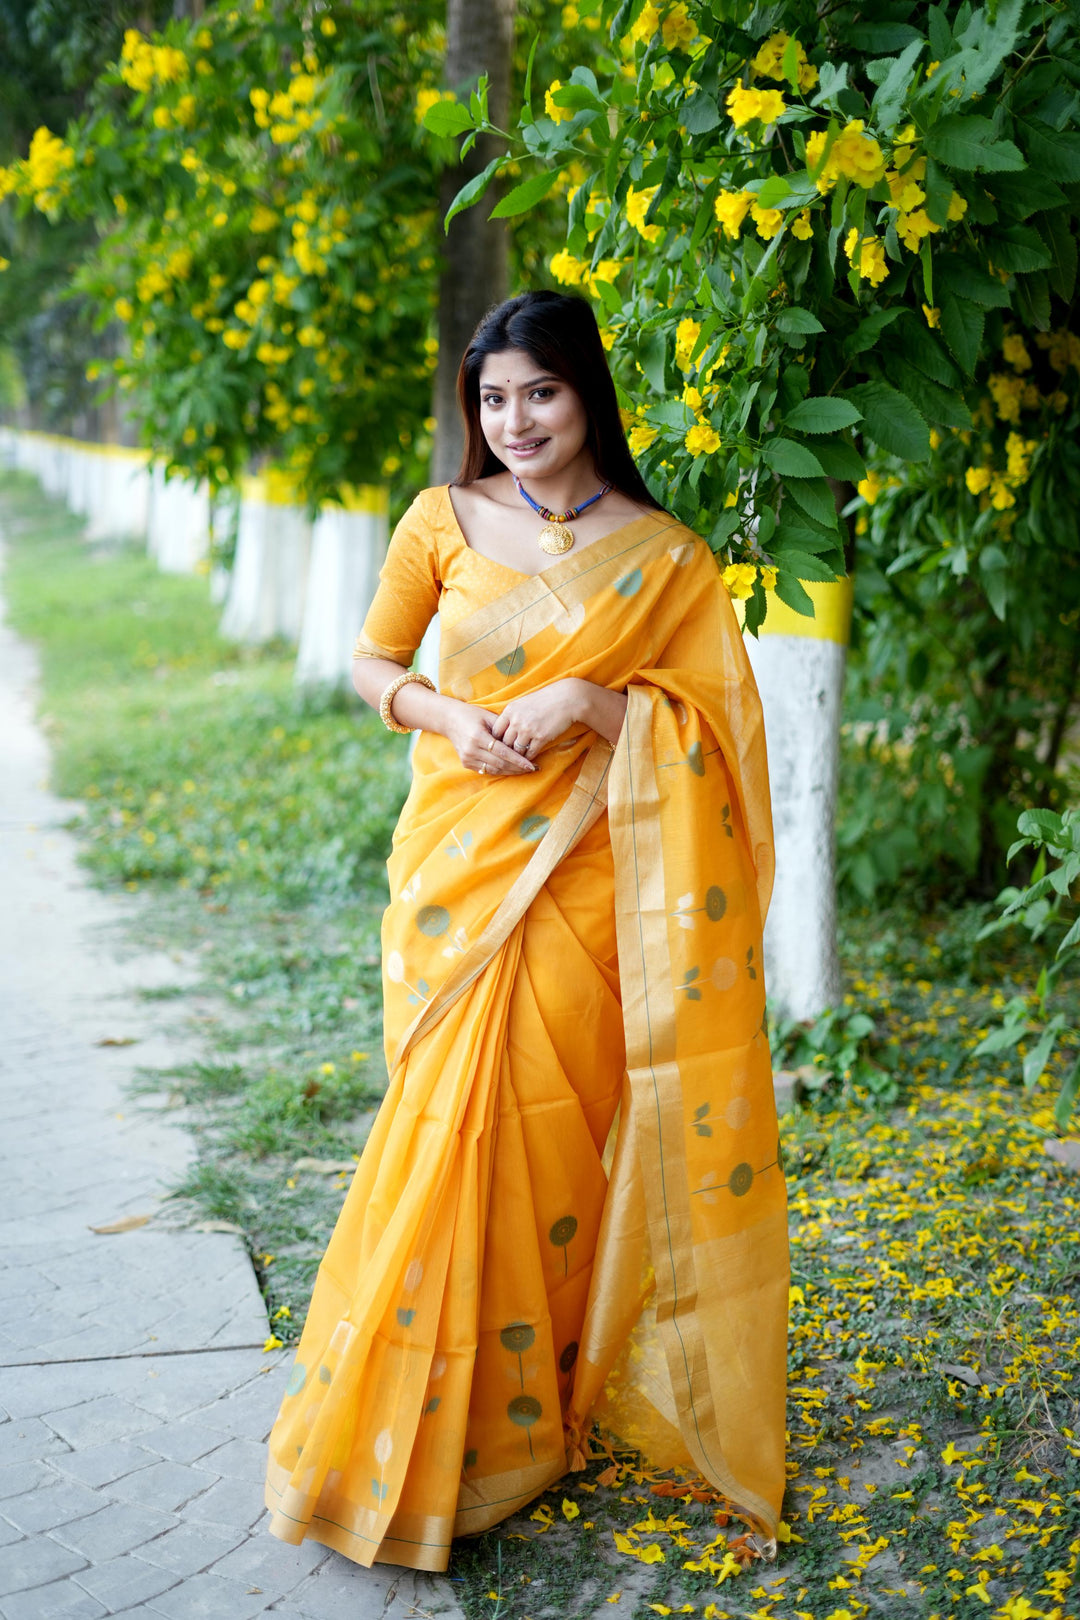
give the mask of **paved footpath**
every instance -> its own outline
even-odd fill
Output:
[[[280,1399],[290,1358],[261,1351],[269,1327],[252,1269],[238,1238],[227,1233],[169,1228],[162,1196],[189,1160],[191,1142],[183,1130],[125,1094],[134,1067],[186,1055],[162,1027],[159,1006],[135,992],[184,982],[184,965],[166,955],[122,956],[125,904],[90,888],[75,864],[75,840],[62,828],[74,808],[47,792],[47,746],[33,719],[35,664],[31,650],[0,623],[0,1615],[5,1620],[90,1620],[113,1614],[160,1616],[170,1620],[244,1620],[264,1613],[282,1620],[386,1620],[461,1615],[449,1581],[381,1566],[369,1572],[311,1542],[294,1549],[267,1536],[261,1498],[264,1443]],[[91,1230],[150,1215],[151,1221],[108,1234]]]

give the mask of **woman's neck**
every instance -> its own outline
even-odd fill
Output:
[[[526,475],[521,478],[521,484],[535,502],[554,512],[569,511],[596,494],[603,486],[603,481],[597,473],[591,457],[582,465],[575,463],[546,478]]]

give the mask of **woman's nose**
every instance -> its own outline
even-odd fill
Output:
[[[527,430],[531,423],[531,416],[527,401],[519,398],[511,398],[507,421],[507,429],[512,434],[518,434]]]

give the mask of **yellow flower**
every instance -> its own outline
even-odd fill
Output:
[[[332,17],[323,17],[320,22],[320,30],[324,36],[331,37],[337,33],[337,26]]]
[[[793,236],[799,240],[809,240],[813,234],[812,220],[809,208],[803,208],[792,222],[791,229]]]
[[[930,428],[929,438],[930,446],[932,451],[938,450],[943,442],[941,433],[935,428]]]
[[[929,306],[925,303],[922,303],[921,307],[928,325],[932,329],[936,329],[940,327],[940,320],[941,312],[939,308]]]
[[[269,231],[278,223],[279,217],[275,211],[259,202],[254,209],[251,217],[250,228],[253,234],[264,234]]]
[[[248,341],[249,334],[238,328],[229,328],[222,333],[222,340],[224,344],[234,350],[238,350],[244,347]]]
[[[634,42],[644,42],[652,38],[660,26],[660,16],[655,6],[649,1],[642,10],[629,32],[629,39]]]
[[[714,213],[726,236],[732,239],[738,237],[741,226],[753,200],[752,194],[746,191],[733,191],[725,190],[718,194],[714,203]]]
[[[1002,475],[996,473],[991,477],[990,488],[991,505],[995,510],[1003,511],[1015,505],[1015,498],[1006,480]]]
[[[631,452],[635,455],[640,454],[650,447],[658,436],[658,429],[643,422],[632,427],[628,435],[628,441]]]
[[[663,20],[661,32],[664,46],[669,50],[688,47],[696,37],[697,31],[696,25],[689,16],[686,4],[680,0],[666,14]]]
[[[622,267],[621,260],[603,259],[589,272],[588,279],[591,284],[602,282],[610,284],[615,281]]]
[[[844,243],[844,250],[859,278],[869,280],[873,286],[878,286],[888,275],[883,245],[876,236],[860,237],[859,231],[852,227]]]
[[[786,104],[780,92],[771,90],[763,91],[751,88],[744,88],[740,78],[728,96],[725,104],[732,122],[740,129],[750,122],[758,120],[767,125],[772,123],[786,111]]]
[[[266,89],[255,87],[249,93],[249,99],[253,107],[260,111],[264,111],[268,106],[270,98],[269,93]]]
[[[197,104],[194,95],[187,94],[179,98],[175,110],[175,116],[178,123],[183,127],[187,128],[191,127],[195,120]]]
[[[676,330],[676,346],[675,355],[678,366],[685,371],[689,369],[692,363],[691,357],[701,330],[701,324],[688,317],[680,322]]]
[[[300,328],[296,335],[301,346],[315,348],[321,346],[325,341],[325,334],[313,325],[309,324]]]
[[[557,105],[554,100],[554,93],[562,88],[562,82],[556,78],[551,83],[545,94],[545,109],[547,116],[557,124],[572,119],[574,115],[572,109]]]
[[[774,566],[762,566],[759,571],[761,580],[763,587],[766,591],[771,591],[775,589],[777,574],[777,568]]]
[[[134,307],[130,300],[124,297],[116,299],[113,307],[116,315],[122,322],[130,322],[134,316]]]
[[[552,256],[549,266],[553,277],[564,285],[573,286],[587,282],[589,271],[587,262],[576,258],[564,249]]]
[[[278,1348],[283,1348],[283,1342],[276,1334],[272,1334],[265,1340],[263,1348],[264,1353],[268,1353]]]
[[[315,99],[318,88],[318,81],[311,74],[297,74],[293,79],[290,88],[290,95],[293,101],[302,105],[308,105]]]
[[[911,212],[898,214],[896,222],[897,233],[903,243],[911,252],[918,252],[924,237],[941,229],[930,218],[925,209],[919,208]]]
[[[872,467],[868,472],[866,478],[858,482],[856,486],[857,492],[868,504],[873,505],[881,491],[885,486],[884,480]]]
[[[168,107],[164,106],[156,106],[152,115],[152,121],[155,127],[161,129],[165,129],[169,128],[172,122],[172,116]]]
[[[755,198],[750,205],[750,211],[758,235],[764,239],[769,240],[777,235],[782,226],[783,216],[780,210],[773,208],[762,208]]]
[[[55,203],[63,193],[65,173],[74,166],[75,154],[71,147],[42,125],[34,132],[26,160],[21,167],[26,176],[35,205],[40,211],[45,211]]]
[[[1007,475],[1013,481],[1022,482],[1028,477],[1031,457],[1037,447],[1037,440],[1025,440],[1017,433],[1011,431],[1006,441]]]
[[[1027,370],[1031,368],[1032,362],[1022,336],[1018,333],[1009,333],[1004,339],[1002,351],[1005,360],[1019,370]]]
[[[1022,378],[1007,374],[992,374],[988,380],[988,389],[994,401],[998,419],[1019,425],[1021,402],[1024,385]]]
[[[210,30],[206,28],[202,28],[196,33],[194,42],[197,48],[201,50],[209,50],[213,44],[213,36]]]
[[[721,442],[719,434],[708,423],[698,422],[687,431],[684,441],[686,450],[694,456],[713,453],[719,449]]]
[[[979,494],[988,488],[991,481],[992,471],[989,467],[983,466],[977,467],[973,466],[967,468],[965,472],[965,482],[968,489],[972,494]]]
[[[427,112],[440,101],[452,101],[456,99],[452,92],[428,87],[417,91],[415,106],[415,120],[418,125],[422,124]]]
[[[722,572],[722,581],[731,596],[740,600],[745,600],[752,594],[757,572],[755,565],[744,563],[735,563],[727,566]]]
[[[783,58],[791,37],[784,30],[771,35],[752,60],[750,65],[759,76],[784,81]],[[818,70],[809,63],[803,46],[796,40],[795,49],[798,88],[805,93],[818,83]]]
[[[967,200],[959,193],[954,190],[951,195],[947,213],[948,222],[954,222],[963,218],[968,208]]]
[[[655,243],[661,235],[661,227],[656,224],[645,225],[644,220],[659,187],[647,188],[637,192],[634,187],[630,185],[625,202],[625,212],[627,220],[647,242]]]
[[[829,191],[840,177],[845,177],[868,189],[876,184],[886,173],[886,160],[877,141],[863,133],[863,120],[854,120],[849,122],[835,140],[830,150],[828,158],[814,182],[822,195]],[[813,171],[820,165],[826,142],[825,131],[816,131],[809,136],[806,147],[807,168]]]

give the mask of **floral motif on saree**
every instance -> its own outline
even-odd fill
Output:
[[[417,581],[419,619],[444,590],[440,689],[497,712],[514,697],[572,674],[628,693],[627,719],[616,749],[578,725],[542,754],[536,774],[484,780],[464,770],[445,738],[423,734],[389,863],[392,897],[382,927],[388,1089],[319,1273],[301,1344],[271,1441],[267,1493],[274,1533],[293,1542],[309,1534],[365,1565],[379,1559],[431,1570],[445,1568],[452,1537],[494,1525],[560,1477],[594,1421],[643,1449],[655,1465],[698,1468],[769,1548],[783,1496],[787,1254],[786,1207],[764,1013],[761,931],[773,868],[761,709],[734,614],[708,547],[664,513],[649,514],[529,577],[469,555],[443,491],[425,491],[397,532],[384,579]],[[405,653],[377,599],[365,629],[370,652],[401,659]]]

